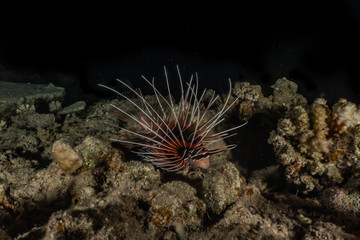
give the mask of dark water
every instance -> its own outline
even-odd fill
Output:
[[[76,12],[64,19],[49,15],[40,22],[35,22],[31,16],[22,21],[6,21],[2,28],[0,42],[0,61],[1,69],[13,70],[25,76],[21,81],[37,83],[51,82],[67,88],[67,103],[82,99],[93,101],[109,95],[97,86],[98,82],[115,86],[114,79],[119,78],[135,86],[146,89],[139,75],[154,76],[161,84],[163,75],[163,65],[168,66],[170,75],[175,75],[174,66],[178,64],[186,78],[195,71],[199,73],[201,87],[211,88],[226,92],[228,77],[235,81],[249,81],[255,84],[262,84],[265,92],[270,92],[269,87],[280,77],[287,77],[299,85],[300,92],[311,100],[320,95],[328,99],[330,104],[343,97],[355,102],[360,102],[359,91],[356,87],[359,77],[357,60],[359,55],[360,5],[357,1],[347,0],[335,3],[307,3],[303,1],[288,3],[264,3],[260,4],[244,3],[237,7],[225,6],[217,6],[211,11],[193,6],[183,11],[179,5],[178,11],[146,11],[132,15],[108,13],[106,17],[96,17],[80,20]],[[46,77],[47,73],[60,73],[77,76],[71,80],[62,78]],[[172,77],[170,82],[176,90],[178,83],[177,79]],[[31,71],[32,77],[28,77],[24,72]]]

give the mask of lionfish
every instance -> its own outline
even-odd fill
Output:
[[[216,133],[211,133],[213,129],[225,119],[224,115],[237,101],[239,97],[230,101],[231,95],[231,82],[229,78],[230,89],[226,99],[223,105],[217,113],[212,116],[208,116],[209,110],[219,97],[214,91],[206,106],[203,101],[206,92],[205,88],[200,95],[199,91],[198,76],[195,72],[195,81],[192,74],[188,83],[187,81],[185,88],[179,68],[177,65],[177,72],[180,84],[181,97],[177,105],[172,97],[167,70],[164,66],[165,79],[168,93],[168,98],[161,94],[154,84],[154,77],[151,82],[146,77],[142,76],[146,83],[150,85],[154,93],[156,100],[156,105],[150,104],[140,92],[134,89],[123,81],[116,79],[137,97],[141,104],[137,103],[137,101],[114,89],[105,85],[100,84],[98,85],[112,91],[126,100],[138,110],[139,116],[127,112],[117,105],[111,104],[111,106],[129,118],[133,123],[138,125],[143,129],[143,133],[133,131],[123,128],[122,129],[135,137],[127,140],[120,139],[111,139],[112,141],[119,142],[123,144],[136,146],[137,151],[131,150],[153,165],[166,171],[179,173],[191,167],[198,167],[206,169],[210,166],[210,156],[217,153],[235,148],[235,144],[212,148],[211,145],[224,139],[235,135],[232,131],[242,127],[244,124]]]

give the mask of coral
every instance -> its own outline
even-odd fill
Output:
[[[261,90],[261,86],[259,85],[252,85],[248,82],[236,82],[234,88],[232,92],[235,96],[239,96],[241,98],[240,99],[249,101],[254,102],[256,102],[259,98],[263,97],[263,94]]]
[[[58,101],[51,101],[50,103],[49,101],[48,108],[49,106],[49,111],[52,113],[57,112],[61,109],[62,105],[62,102]]]
[[[101,140],[91,136],[87,136],[81,144],[76,146],[75,149],[78,152],[82,155],[84,163],[89,169],[93,169],[98,166],[101,162],[111,157],[112,153],[112,148],[110,144]]]
[[[48,158],[50,157],[51,145],[57,138],[57,134],[60,124],[56,122],[54,114],[42,114],[34,112],[28,112],[26,113],[15,114],[6,120],[7,125],[6,130],[2,132],[0,140],[0,149],[12,150],[18,153],[25,154],[31,154],[36,153],[42,156],[42,159],[37,159],[44,164],[48,164]]]
[[[37,108],[39,103],[45,103],[53,101],[60,101],[64,98],[65,94],[64,88],[56,87],[51,84],[47,85],[37,84],[20,83],[0,81],[0,116],[5,118],[9,118],[17,113],[28,112],[35,112],[35,103]],[[28,81],[28,79],[23,79],[23,81]]]
[[[272,94],[266,98],[262,92],[261,86],[257,85],[252,85],[248,82],[236,83],[232,92],[233,96],[239,96],[238,114],[239,120],[248,120],[256,114],[261,113],[274,117],[275,116],[281,116],[285,112],[291,109],[296,106],[304,106],[307,104],[307,100],[300,94],[297,93],[297,85],[293,82],[285,78],[279,78],[271,87],[274,89]]]
[[[7,240],[11,240],[12,238],[4,231],[0,228],[0,239]]]
[[[281,78],[276,81],[274,85],[270,86],[274,89],[273,95],[268,98],[272,101],[272,110],[278,110],[283,109],[288,110],[292,108],[294,106],[303,106],[307,104],[307,100],[301,95],[297,93],[297,84],[285,78]]]
[[[358,125],[360,125],[360,108],[353,103],[349,102],[345,99],[341,98],[333,107],[333,117],[336,121],[336,123],[339,127],[339,132],[341,133],[347,131],[348,128],[352,128]]]
[[[342,99],[334,105],[331,112],[324,99],[318,98],[309,107],[301,106],[296,106],[285,113],[285,117],[278,121],[277,130],[270,133],[269,143],[273,144],[278,162],[285,167],[285,175],[288,182],[294,184],[305,194],[312,191],[317,191],[329,186],[333,186],[344,182],[349,173],[360,174],[358,143],[359,130],[360,130],[357,112],[353,104],[349,103]]]
[[[60,140],[58,140],[53,144],[52,149],[52,153],[54,158],[59,165],[61,169],[70,174],[74,172],[79,168],[81,167],[83,163],[83,159],[81,155],[68,143],[64,141]]]
[[[38,128],[43,129],[51,127],[55,124],[55,118],[54,114],[44,114],[32,113],[34,114],[30,114],[26,115],[26,121],[28,125],[28,127],[37,129]]]
[[[307,101],[301,94],[297,93],[297,85],[293,82],[285,78],[280,78],[270,87],[273,89],[273,93],[267,97],[259,97],[255,105],[255,113],[263,113],[267,115],[272,117],[281,116],[286,112],[291,109],[297,106],[305,106],[307,103]]]
[[[79,144],[83,141],[86,136],[90,135],[95,137],[99,139],[109,139],[117,137],[119,130],[117,126],[119,121],[111,115],[112,111],[108,102],[98,102],[93,106],[89,106],[85,117],[81,118],[76,114],[66,114],[60,130],[57,136],[58,139],[63,138],[68,139],[75,144]],[[117,102],[119,101],[117,99],[111,102]],[[106,122],[107,124],[103,124]]]
[[[258,85],[252,85],[251,86],[249,82],[237,82],[234,87],[233,91],[232,92],[234,96],[240,96],[239,111],[238,115],[241,120],[247,120],[251,118],[256,112],[255,104],[257,103],[259,99],[264,99],[263,92],[262,94],[261,87]]]
[[[303,240],[326,239],[334,239],[334,240],[338,239],[355,240],[359,239],[358,236],[353,235],[355,234],[350,234],[346,232],[338,226],[333,223],[329,222],[325,222],[315,221],[307,230],[308,232],[304,235]]]
[[[41,229],[44,233],[43,239],[149,239],[149,233],[145,232],[140,226],[143,226],[146,219],[144,210],[140,209],[132,198],[119,198],[107,198],[97,201],[94,197],[92,200],[91,207],[76,207],[72,209],[58,211],[52,214],[45,226]]]
[[[35,112],[35,107],[34,105],[26,104],[20,104],[18,108],[16,109],[16,113],[22,113]]]
[[[6,121],[3,119],[1,119],[0,122],[0,132],[4,130],[6,130],[7,126]]]
[[[41,205],[48,205],[58,201],[60,202],[65,199],[66,199],[68,191],[73,182],[73,176],[67,174],[63,174],[62,170],[58,168],[57,164],[54,162],[46,168],[39,171],[33,175],[28,184],[24,184],[18,188],[12,188],[11,196],[16,199],[23,199],[33,206],[38,204]]]
[[[323,203],[323,205],[327,207],[327,208],[340,214],[351,217],[355,217],[358,218],[359,223],[360,221],[360,192],[356,190],[350,191],[338,187],[334,187],[334,188],[325,189],[322,194],[321,199]]]
[[[314,136],[312,136],[310,142],[305,144],[308,150],[307,154],[311,155],[312,158],[316,160],[323,160],[323,153],[328,153],[329,149],[332,144],[332,139],[327,137],[329,133],[329,124],[328,120],[329,116],[329,110],[326,104],[326,100],[321,98],[317,98],[311,106],[310,111],[311,118],[313,125],[313,132]],[[307,147],[310,145],[312,147]]]
[[[149,192],[149,196],[148,200],[150,207],[150,227],[166,227],[177,223],[181,223],[189,230],[199,229],[202,224],[202,220],[206,209],[203,201],[196,197],[196,190],[184,182],[175,181],[173,182],[166,183]],[[161,229],[157,230],[161,232]]]
[[[117,161],[116,168],[110,162],[110,171],[107,175],[107,181],[105,184],[105,188],[115,188],[119,195],[124,196],[131,196],[136,199],[146,201],[149,194],[148,191],[156,187],[161,183],[160,179],[160,175],[159,171],[156,171],[151,164],[145,164],[138,161],[120,162]]]
[[[158,227],[161,226],[169,226],[173,216],[173,212],[164,207],[160,207],[159,209],[153,209],[152,214],[151,222],[156,226]]]
[[[296,228],[299,227],[299,223],[294,220],[295,213],[287,206],[280,207],[273,202],[264,198],[256,187],[252,185],[243,186],[249,194],[242,194],[234,204],[230,206],[224,214],[223,218],[213,226],[206,232],[195,232],[190,235],[189,239],[294,239],[296,235]]]

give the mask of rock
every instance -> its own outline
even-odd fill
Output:
[[[57,100],[62,100],[65,95],[65,89],[60,87],[56,87],[52,84],[46,85],[40,84],[18,83],[14,83],[10,82],[0,81],[0,116],[8,117],[12,115],[12,113],[16,111],[20,104],[25,103],[30,106],[39,101],[49,102]]]
[[[54,158],[58,163],[61,169],[70,174],[74,172],[79,168],[81,167],[83,163],[83,159],[81,155],[77,152],[75,150],[70,144],[65,142],[61,140],[57,140],[53,145],[52,149],[52,153]]]
[[[62,110],[58,112],[59,115],[63,115],[79,112],[85,109],[86,105],[86,102],[84,101],[77,101],[79,102],[75,102],[75,103],[63,108]]]
[[[199,229],[202,225],[202,220],[206,210],[205,203],[196,196],[196,190],[184,182],[174,181],[162,185],[150,192],[149,196],[150,214],[150,228],[156,230],[160,230],[164,227],[172,226],[177,227],[181,226],[186,228],[188,230],[192,230]]]
[[[210,171],[205,176],[203,182],[203,189],[204,187],[203,195],[205,202],[212,212],[219,214],[228,206],[236,201],[240,197],[241,193],[241,187],[242,181],[239,172],[233,164],[229,162],[225,162],[217,169],[213,168],[208,170]]]
[[[55,121],[55,116],[52,114],[41,114],[35,113],[26,116],[26,121],[29,127],[34,128],[46,128],[51,126],[54,125]]]

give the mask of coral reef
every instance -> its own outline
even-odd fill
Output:
[[[46,89],[39,88],[39,93],[33,101],[26,94],[7,102],[9,95],[0,108],[11,110],[0,117],[0,239],[358,239],[360,222],[359,210],[360,164],[360,111],[358,106],[341,98],[331,109],[321,97],[309,105],[304,97],[297,93],[297,84],[281,77],[272,87],[273,92],[265,97],[260,87],[246,82],[236,84],[232,93],[233,97],[240,96],[239,101],[227,114],[225,121],[216,128],[217,132],[248,120],[250,126],[254,118],[273,130],[268,141],[273,145],[275,155],[247,155],[242,148],[212,156],[210,169],[192,169],[180,174],[165,173],[138,158],[117,143],[111,143],[109,139],[126,138],[126,133],[118,127],[132,128],[123,116],[114,117],[109,104],[119,104],[128,112],[137,112],[132,105],[122,100],[101,101],[88,106],[82,101],[61,109],[64,92],[56,87],[51,87],[56,93],[45,96]],[[254,149],[265,147],[259,143],[255,130],[261,127],[255,122],[255,128],[242,127],[240,136],[233,141],[247,147],[246,142],[255,137]],[[224,100],[220,98],[208,112],[210,117],[218,112]],[[246,169],[246,160],[261,163],[257,168]],[[205,104],[211,98],[213,91],[209,90],[203,95]],[[148,102],[157,103],[156,96],[144,96]],[[216,146],[226,146],[225,141],[218,141]],[[38,102],[46,102],[40,112]],[[264,143],[270,134],[267,130],[264,134]]]

